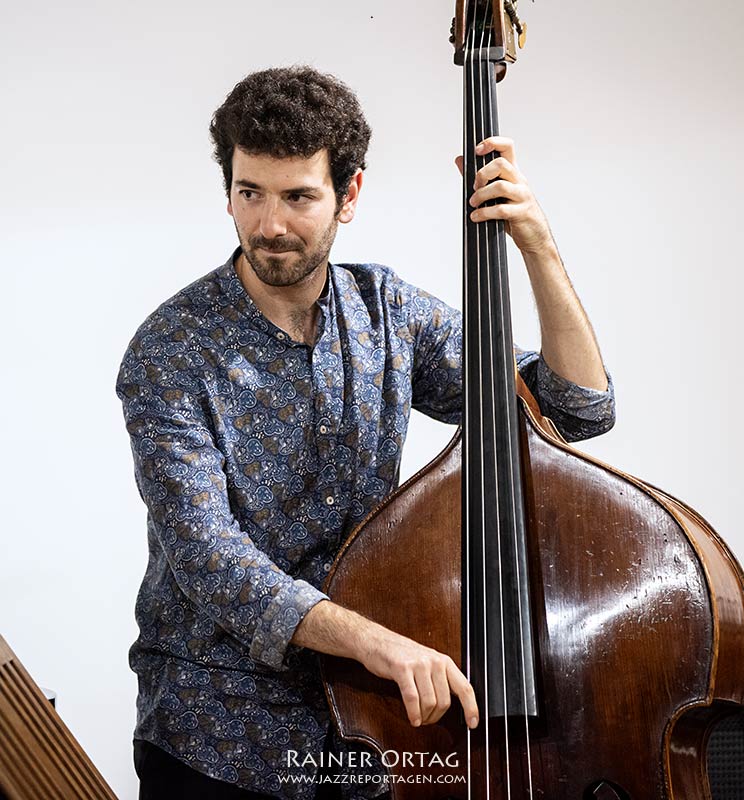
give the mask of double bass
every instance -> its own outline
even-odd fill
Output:
[[[465,212],[463,290],[463,424],[445,450],[374,510],[344,543],[324,587],[333,600],[389,628],[452,657],[473,684],[481,713],[480,725],[468,731],[458,708],[451,708],[437,724],[414,728],[409,724],[396,684],[375,677],[356,662],[324,656],[323,673],[329,703],[339,734],[384,754],[394,800],[547,798],[551,800],[699,800],[710,796],[704,752],[712,726],[744,702],[744,573],[725,543],[696,511],[660,489],[570,447],[542,412],[515,370],[503,222],[472,223]],[[477,171],[487,160],[475,154],[474,143],[498,134],[496,91],[525,29],[510,0],[458,0],[453,28],[455,59],[464,72],[464,209]]]

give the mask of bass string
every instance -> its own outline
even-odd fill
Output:
[[[465,96],[464,110],[472,109],[471,133],[468,137],[468,119],[464,120],[465,141],[463,151],[463,172],[466,182],[464,194],[467,209],[467,197],[471,190],[469,178],[476,173],[477,161],[469,156],[474,146],[473,137],[477,138],[478,122],[476,115],[476,88],[478,89],[481,133],[485,130],[483,115],[484,102],[480,60],[476,63],[476,51],[480,55],[484,46],[485,18],[481,21],[481,34],[477,49],[475,39],[478,20],[474,13],[473,24],[465,52],[465,66],[470,72],[469,86],[472,96]],[[479,542],[481,553],[481,583],[483,655],[482,675],[483,679],[484,705],[483,723],[484,727],[485,797],[490,798],[491,770],[490,726],[488,720],[488,710],[490,706],[490,692],[488,663],[489,643],[485,603],[486,571],[485,496],[485,473],[482,447],[478,454],[480,465],[480,496],[481,500]],[[482,331],[483,312],[481,303],[483,271],[481,261],[481,226],[475,225],[471,227],[475,242],[475,264],[476,288],[475,309],[471,312],[468,306],[468,283],[472,274],[471,266],[467,262],[469,248],[465,247],[465,311],[468,329]],[[476,439],[481,442],[484,429],[483,386],[482,370],[474,370],[469,341],[466,365],[468,372],[468,391],[478,391],[478,437],[471,436],[469,413],[470,403],[466,401],[466,436],[468,460],[472,458],[471,445],[474,449]],[[468,677],[472,678],[470,667],[470,623],[469,602],[471,594],[469,584],[466,592],[467,606]],[[472,796],[471,738],[468,732],[468,796]],[[478,363],[483,363],[483,336],[478,335]],[[471,576],[469,549],[474,544],[468,532],[467,576]],[[507,747],[507,795],[511,799],[511,786]],[[501,646],[502,674],[505,674],[505,650],[502,636]],[[503,609],[503,580],[499,572],[500,605]],[[469,503],[466,503],[466,531],[470,532]],[[466,496],[470,500],[469,481],[471,470],[466,468],[467,481]],[[508,718],[504,715],[505,737],[508,741]],[[499,516],[497,512],[497,541],[500,547]],[[468,237],[468,218],[465,214],[465,242]],[[488,257],[488,236],[483,241]],[[475,313],[476,326],[470,318],[469,313]],[[494,500],[498,510],[498,495]],[[478,76],[476,81],[476,65],[478,70]]]
[[[466,571],[468,583],[465,595],[467,604],[467,663],[469,680],[473,679],[471,666],[472,662],[472,655],[470,651],[470,603],[471,593],[470,580],[472,573],[470,553],[474,543],[471,537],[470,503],[465,502],[467,554]],[[465,68],[470,70],[470,81],[465,80],[465,87],[472,91],[475,81],[473,55],[475,47],[475,28],[473,25],[466,43],[465,60]],[[467,138],[468,120],[466,116],[463,121],[463,128],[465,135],[463,154],[464,161],[463,168],[465,183],[464,199],[466,204],[469,188],[467,184],[468,178],[471,173],[470,160],[471,145]],[[467,357],[465,363],[467,372],[466,391],[470,393],[477,390],[470,351],[472,343],[466,338]],[[471,327],[469,301],[468,276],[471,271],[468,263],[468,249],[466,245],[465,251],[464,296],[464,312],[466,316],[467,327]],[[471,446],[475,439],[472,433],[470,415],[470,399],[465,402],[466,418],[465,440],[467,444],[466,450],[468,461],[472,459]],[[468,797],[472,796],[473,787],[471,763],[471,735],[468,729]],[[474,113],[474,98],[465,95],[463,108],[465,115],[470,107]],[[488,756],[488,726],[486,721],[486,765],[487,787],[490,782]],[[466,499],[471,499],[470,483],[471,470],[466,465]],[[467,244],[468,237],[468,217],[464,214],[464,239]],[[486,703],[488,696],[488,677],[486,672],[485,681]],[[488,632],[484,629],[484,641]],[[473,117],[472,125],[475,130],[475,121]]]
[[[492,767],[488,715],[490,700],[488,621],[486,608],[487,564],[486,496],[484,452],[482,446],[479,452],[481,481],[481,529],[480,533],[483,571],[482,585],[484,637],[483,662],[485,705],[486,712],[485,719],[486,796],[490,798],[491,775]],[[477,305],[479,364],[484,364],[483,352],[484,338],[493,378],[493,336],[484,337],[484,316],[482,305],[484,278],[490,301],[490,283],[488,266],[491,262],[490,235],[487,227],[476,224],[474,229],[476,240]],[[487,9],[480,23],[480,41],[476,51],[478,60],[477,69],[473,68],[477,80],[472,80],[473,94],[477,89],[480,129],[478,130],[474,117],[473,124],[474,141],[469,142],[469,147],[474,147],[476,141],[486,139],[486,100],[483,82],[484,68],[488,70],[488,60],[484,56],[484,49],[488,44],[486,33],[488,25],[488,14]],[[498,578],[500,625],[501,632],[500,645],[502,684],[500,688],[505,710],[507,706],[506,658],[504,634],[504,594],[503,571],[499,568]],[[507,798],[511,798],[511,777],[508,713],[503,718],[505,749],[505,758]],[[500,560],[501,546],[500,501],[498,481],[494,481],[494,494],[496,530],[496,543]],[[479,384],[480,440],[485,432],[484,394],[484,370],[478,370]],[[490,380],[491,417],[494,413],[494,381]],[[492,318],[488,307],[488,323],[492,330]],[[475,118],[475,97],[470,100]],[[480,256],[483,251],[486,273]],[[474,165],[477,170],[477,158]]]
[[[466,136],[463,151],[465,160],[463,171],[466,181],[464,196],[467,210],[467,197],[471,189],[469,182],[477,167],[474,158],[471,163],[470,154],[474,143],[470,140],[477,132],[475,92],[476,86],[476,17],[471,28],[465,63],[470,72],[470,81],[466,83],[472,94],[465,97],[464,110],[470,109],[472,114],[471,125],[472,136],[467,136],[468,127],[466,118],[464,128]],[[481,609],[484,665],[482,670],[484,699],[483,723],[484,727],[485,797],[490,798],[491,772],[490,745],[490,727],[488,723],[488,710],[490,703],[490,692],[488,666],[488,653],[489,647],[485,595],[480,595],[485,608]],[[476,441],[481,442],[484,422],[482,372],[475,367],[471,353],[473,342],[467,342],[467,353],[466,368],[469,372],[467,384],[469,392],[477,391],[478,403],[477,436],[472,435],[471,420],[467,418],[466,436],[468,459],[471,463]],[[472,274],[471,265],[467,263],[469,248],[465,247],[466,259],[464,281],[465,310],[468,328],[472,330],[481,328],[481,306],[480,227],[475,225],[472,229],[475,240],[475,272],[478,290],[472,311],[468,306],[469,291],[468,282]],[[470,519],[467,520],[467,532],[468,552],[473,545],[479,545],[481,550],[481,587],[485,589],[486,581],[485,492],[482,450],[479,450],[481,511],[479,537],[478,541],[474,541],[470,534]],[[471,736],[468,732],[469,770],[468,793],[472,797],[473,786],[470,759],[470,748]],[[468,478],[467,499],[472,499],[469,480],[472,471],[466,468]],[[482,337],[478,336],[479,363],[482,363]],[[468,237],[468,218],[465,214],[465,242]],[[470,672],[470,648],[468,645],[468,678],[472,679]],[[471,593],[469,584],[466,594],[469,603]],[[469,558],[467,576],[472,576]],[[468,643],[470,638],[469,612],[468,614]],[[469,400],[465,405],[469,413],[470,404]],[[471,510],[469,501],[466,505],[466,511]],[[484,44],[481,31],[480,48]],[[474,315],[477,327],[471,318],[470,314]]]
[[[487,19],[485,15],[482,20],[475,18],[466,52],[465,65],[470,69],[470,97],[466,97],[465,109],[472,109],[472,136],[466,139],[464,149],[464,175],[468,181],[477,168],[477,162],[470,163],[470,153],[474,145],[470,138],[485,139],[486,125],[483,112],[486,100],[483,83],[483,66],[488,63],[483,57]],[[490,692],[488,663],[489,647],[485,593],[487,582],[485,484],[485,470],[483,448],[478,451],[481,481],[480,489],[481,509],[479,539],[482,573],[481,577],[483,634],[484,727],[485,797],[490,798],[491,770],[490,727],[488,721],[488,710],[490,706]],[[482,244],[485,251],[486,266],[490,263],[490,242],[487,233],[481,241],[481,226],[476,224],[471,228],[475,241],[475,259],[476,295],[474,312],[468,308],[469,291],[465,290],[465,314],[474,313],[477,324],[467,323],[470,328],[483,332],[483,310],[482,306],[484,271],[481,259]],[[478,392],[478,442],[482,441],[485,425],[483,371],[475,370],[468,350],[466,368],[469,372],[467,386]],[[502,694],[505,710],[507,706],[505,647],[503,632],[503,576],[499,569],[499,586],[501,625]],[[511,793],[508,714],[504,714],[504,725],[507,797],[511,799]],[[501,538],[498,487],[496,483],[494,499],[497,511],[495,516],[497,545],[499,554],[501,549]],[[489,308],[489,335],[486,342],[493,376],[493,323]],[[472,796],[472,782],[470,736],[468,734],[468,794]],[[473,446],[477,438],[470,435],[469,403],[466,403],[466,441]],[[478,363],[483,364],[483,335],[478,335]],[[468,625],[467,646],[469,677],[470,667],[469,624]],[[480,21],[480,40],[476,49],[475,43],[476,29]],[[485,277],[490,302],[490,279],[487,271]],[[466,262],[465,281],[472,274],[470,267]],[[478,97],[478,108],[480,119],[476,119],[476,89]],[[470,575],[470,559],[468,554],[466,575]],[[491,392],[492,410],[494,386],[491,381]],[[470,190],[469,183],[464,194],[466,198]],[[468,481],[472,471],[465,469]],[[466,216],[465,233],[467,238],[468,229]],[[470,594],[469,588],[466,594],[468,605]],[[466,617],[469,623],[469,604]],[[466,514],[470,505],[466,504]],[[467,124],[463,127],[467,133]]]
[[[485,138],[487,133],[485,109],[495,109],[488,55],[492,42],[492,24],[491,3],[486,3],[484,18],[480,21],[481,37],[478,49],[477,85],[479,98],[481,135],[477,136],[478,140]],[[490,235],[486,234],[483,240],[485,255],[488,324],[487,351],[492,379],[490,388],[492,417],[491,422],[495,460],[497,455],[495,415],[495,358],[494,353],[492,280]],[[505,759],[507,798],[511,798],[511,774],[509,736],[507,676],[505,654],[503,569],[499,569],[499,586],[501,625],[502,688],[504,707],[504,719]],[[519,634],[519,651],[522,674],[522,701],[524,717],[529,798],[533,798],[533,781],[528,713],[526,670],[524,647],[524,622],[522,616],[521,603],[517,603]],[[486,712],[485,727],[486,797],[490,797],[491,772],[489,730],[487,711],[489,706],[488,649],[485,607],[483,611],[484,627],[484,688]],[[504,239],[500,232],[503,223],[498,222],[496,275],[502,320],[506,321],[507,310],[502,271],[505,265]],[[481,261],[481,225],[476,225],[474,230],[476,243],[477,309],[478,331],[483,332],[482,286],[484,265]],[[481,464],[481,540],[484,589],[486,585],[485,564],[486,531],[485,496],[483,450],[479,452]],[[516,519],[516,489],[512,465],[514,461],[511,415],[507,415],[507,431],[509,475],[512,499],[512,518]],[[475,114],[475,57],[466,44],[466,61],[471,71],[471,92],[470,105],[473,110],[473,133],[477,128]],[[499,561],[501,561],[501,539],[498,484],[498,479],[495,486],[496,532]],[[482,374],[478,373],[480,432],[484,430],[484,420]],[[505,371],[513,362],[513,354],[504,352],[510,343],[502,336],[502,364]],[[517,592],[521,595],[521,579],[518,561],[518,548],[514,547],[515,571],[517,578]],[[470,760],[471,756],[470,739],[468,735],[468,756],[469,788],[471,784]],[[483,335],[479,339],[479,362],[483,363]],[[474,143],[465,141],[464,158],[468,159],[470,150]],[[502,386],[509,388],[508,375],[504,374]],[[466,177],[471,174],[466,161],[463,172]],[[466,435],[469,428],[469,420],[466,406]],[[473,28],[470,44],[474,44],[475,33]],[[470,650],[468,633],[467,653],[469,662]],[[470,559],[468,554],[466,562],[468,576]],[[494,465],[494,474],[497,475],[497,460]],[[465,616],[469,622],[469,606]],[[484,91],[484,75],[487,86]],[[485,592],[482,599],[485,605]],[[467,236],[467,218],[465,228]]]
[[[469,179],[475,174],[476,164],[469,158],[473,147],[472,138],[476,135],[475,96],[476,78],[475,73],[476,18],[471,27],[465,51],[465,69],[469,71],[470,80],[466,82],[470,95],[463,107],[466,116],[469,106],[473,119],[464,118],[463,174],[465,181],[464,202],[467,211],[467,200],[470,190]],[[488,714],[490,691],[488,673],[488,632],[485,604],[481,614],[483,625],[483,677],[484,709],[483,718],[485,745],[485,795],[490,798],[491,773],[490,754],[490,736]],[[486,587],[485,521],[484,509],[482,505],[478,543],[471,538],[470,501],[472,495],[470,488],[472,470],[466,467],[466,525],[467,554],[475,544],[481,548],[481,586]],[[468,261],[468,215],[464,215],[465,226],[464,235],[465,239],[464,308],[469,330],[474,328],[471,315],[475,314],[480,329],[480,297],[476,298],[474,309],[469,308],[469,297],[470,265]],[[478,435],[483,431],[483,387],[475,383],[481,379],[480,371],[474,370],[471,352],[473,342],[466,338],[467,352],[466,370],[470,373],[466,391],[478,393]],[[480,442],[480,436],[474,436],[471,427],[469,399],[465,404],[466,414],[465,440],[467,444],[468,461],[472,462],[476,439]],[[468,657],[468,678],[472,680],[470,644],[470,616],[469,602],[471,595],[470,581],[472,570],[468,556],[466,573],[468,580],[465,595],[468,599],[467,627]],[[478,289],[480,289],[481,268],[480,263],[480,229],[476,226],[473,232],[475,236],[475,265]],[[468,797],[472,797],[473,787],[471,760],[471,736],[468,730]],[[483,471],[483,453],[479,451],[481,481],[480,498],[484,498]],[[480,336],[478,342],[480,358],[482,344]],[[468,136],[469,124],[472,135]]]
[[[524,624],[521,602],[517,602],[517,607],[519,634],[519,652],[522,675],[522,702],[526,751],[529,799],[533,797],[533,779],[528,709],[526,662],[524,644]],[[507,264],[504,235],[500,232],[497,238],[498,256],[495,276],[498,281],[498,290],[496,294],[500,304],[500,315],[504,324],[508,324],[509,311],[507,301],[507,292],[504,286],[504,274]],[[518,463],[518,455],[511,450],[516,439],[512,427],[512,415],[507,413],[507,427],[508,457],[506,461],[508,465],[508,475],[511,485],[510,497],[512,506],[512,519],[517,520],[517,509],[516,505],[518,488],[515,482],[515,472],[513,466]],[[513,368],[514,360],[513,352],[506,351],[514,345],[502,335],[502,364],[505,371]],[[518,560],[519,549],[516,544],[513,548],[514,560],[514,572],[516,576],[518,598],[522,596],[521,575]],[[496,110],[495,80],[488,72],[488,108]],[[490,291],[491,281],[489,279],[489,328],[491,332],[490,341],[493,348],[492,310],[493,304]],[[509,375],[505,372],[502,376],[502,386],[509,392]],[[489,24],[488,47],[492,45],[493,27]],[[494,458],[496,458],[496,441],[494,420]],[[491,352],[492,357],[491,368],[494,375],[493,349]],[[495,391],[495,381],[492,381],[492,391]],[[516,536],[516,528],[511,532]],[[501,229],[504,223],[498,223]],[[504,671],[504,683],[507,675]],[[504,629],[502,624],[502,638]]]
[[[471,543],[469,534],[470,530],[470,503],[465,501],[463,511],[464,539],[465,543],[465,590],[463,594],[465,605],[465,664],[468,680],[472,682],[470,629],[470,607]],[[468,460],[470,455],[467,444],[470,440],[469,388],[471,384],[469,346],[465,337],[464,341],[466,345],[464,365],[466,378],[465,382],[464,427],[465,454]],[[463,286],[463,312],[465,321],[469,320],[469,308],[467,284],[468,266],[467,247],[465,247]],[[468,800],[472,797],[472,754],[470,729],[468,728],[467,739],[467,776]],[[463,151],[463,175],[467,185],[469,155],[467,139]],[[464,43],[464,69],[468,70],[470,58],[471,44],[469,35]],[[463,100],[463,130],[467,136],[467,117],[468,99],[466,95]],[[465,497],[470,498],[470,471],[465,463]],[[463,214],[463,241],[467,243],[468,227],[467,214]],[[467,194],[467,186],[465,186],[465,198]],[[464,84],[466,88],[468,84],[466,79]]]

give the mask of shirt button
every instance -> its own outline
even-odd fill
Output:
[[[333,497],[331,496],[327,496],[325,501],[327,505],[333,505],[334,503],[335,502]]]
[[[327,434],[328,432],[328,427],[325,425],[320,425],[319,430],[321,434]]]
[[[323,569],[325,572],[329,572],[331,568],[332,564],[330,563],[326,563],[323,565]]]
[[[285,334],[282,332],[278,332],[277,334],[277,338],[281,340],[284,340],[285,338]]]

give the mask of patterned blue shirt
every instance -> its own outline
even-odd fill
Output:
[[[295,629],[308,610],[325,596],[320,589],[341,543],[366,514],[397,486],[402,448],[412,407],[446,423],[459,423],[461,411],[461,314],[380,265],[330,265],[327,286],[319,301],[318,337],[313,347],[295,341],[257,310],[232,265],[237,250],[226,263],[164,302],[140,327],[124,355],[117,383],[133,453],[136,483],[147,508],[149,563],[135,606],[140,633],[129,654],[139,682],[136,738],[152,742],[195,769],[221,780],[278,797],[306,799],[314,796],[315,786],[300,782],[315,773],[313,766],[289,766],[287,752],[322,754],[329,718],[314,652],[289,643]],[[519,369],[541,406],[568,439],[587,438],[609,429],[614,421],[614,394],[577,387],[552,372],[537,353],[518,351]],[[371,787],[349,785],[347,797],[369,796]]]

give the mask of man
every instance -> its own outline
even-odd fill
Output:
[[[478,709],[468,680],[447,657],[332,603],[319,589],[344,538],[397,484],[401,452],[411,407],[451,424],[459,422],[461,398],[461,314],[377,264],[329,265],[328,256],[339,223],[349,223],[356,213],[370,131],[353,93],[340,82],[306,67],[255,72],[239,83],[213,117],[211,131],[240,245],[227,262],[166,301],[143,323],[125,353],[117,384],[132,444],[138,488],[148,508],[149,565],[136,603],[140,633],[129,658],[139,680],[135,757],[143,798],[325,797],[313,782],[323,752],[345,747],[328,735],[329,720],[314,651],[355,658],[377,675],[397,682],[412,726],[439,720],[454,693],[470,726],[478,725]],[[479,172],[472,200],[474,221],[503,218],[523,256],[532,282],[542,329],[542,353],[518,352],[518,367],[543,408],[570,440],[606,431],[614,422],[614,397],[589,323],[565,273],[545,219],[514,160],[513,143],[501,138],[480,143],[480,151],[502,153]],[[364,797],[384,792],[384,784],[344,783],[345,797]],[[505,203],[481,206],[499,196]]]

